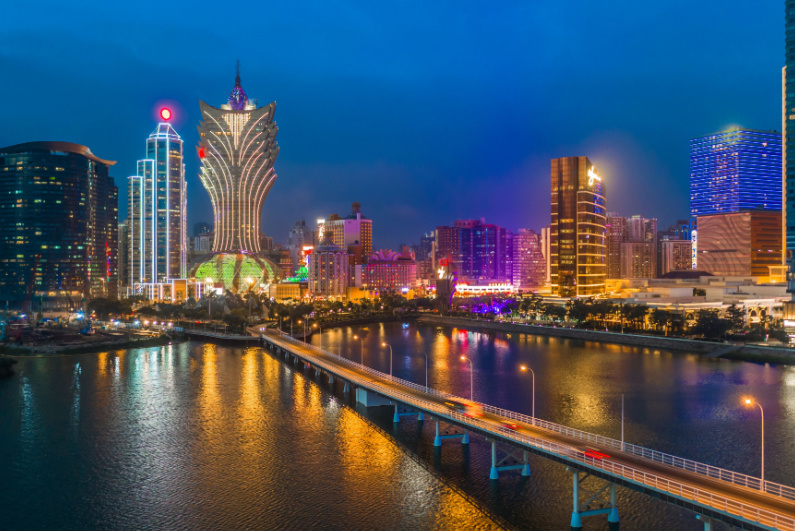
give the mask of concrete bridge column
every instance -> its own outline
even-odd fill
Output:
[[[573,511],[571,521],[571,528],[576,529],[582,529],[582,521],[580,513],[579,494],[579,472],[576,470],[572,470],[573,476]]]
[[[610,488],[610,511],[608,514],[608,523],[619,523],[619,518],[617,506],[617,486],[615,483],[611,483]]]

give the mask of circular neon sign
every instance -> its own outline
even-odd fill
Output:
[[[165,121],[169,121],[172,116],[171,110],[167,108],[163,108],[162,110],[161,108],[160,114],[161,118]]]

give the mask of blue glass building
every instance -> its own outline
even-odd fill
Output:
[[[734,128],[723,132],[690,140],[690,211],[691,217],[722,213],[737,212],[741,210],[782,210],[782,134],[775,131],[762,131]]]

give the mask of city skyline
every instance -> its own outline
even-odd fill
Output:
[[[50,66],[48,53],[55,47],[39,35],[34,45],[25,36],[54,24],[71,36],[83,22],[54,8],[42,10],[35,27],[27,27],[26,7],[12,6],[9,19],[15,20],[5,59],[21,73],[3,90],[7,100],[25,88],[27,96],[58,108],[58,121],[37,109],[7,109],[7,121],[20,125],[0,133],[0,146],[50,138],[78,142],[119,161],[113,175],[126,198],[123,179],[135,173],[140,134],[164,102],[173,105],[175,125],[189,145],[195,145],[199,98],[212,102],[228,90],[228,72],[239,57],[249,91],[279,104],[283,149],[275,169],[284,177],[271,193],[273,208],[263,214],[264,233],[282,241],[297,219],[315,219],[353,200],[367,204],[380,228],[375,246],[394,248],[451,219],[485,217],[504,227],[541,229],[549,207],[533,190],[546,183],[549,159],[564,156],[587,156],[600,168],[611,191],[610,210],[658,218],[663,227],[686,214],[688,207],[688,140],[737,124],[754,129],[780,129],[782,34],[767,29],[780,26],[781,5],[765,5],[749,17],[738,10],[710,8],[707,3],[690,9],[688,20],[679,20],[676,5],[652,8],[635,16],[684,32],[698,28],[697,46],[671,45],[668,33],[624,29],[625,12],[619,3],[588,7],[554,34],[538,26],[541,19],[561,20],[565,8],[510,5],[484,14],[465,7],[457,11],[457,25],[444,24],[448,10],[440,6],[425,7],[424,18],[402,13],[398,21],[378,6],[350,10],[370,25],[357,25],[344,43],[325,43],[330,31],[316,31],[326,10],[306,15],[276,6],[281,25],[272,30],[286,50],[267,60],[240,53],[252,37],[211,47],[192,38],[177,45],[168,66],[134,35],[149,22],[134,14],[114,36],[102,29],[68,41],[81,68],[107,68],[109,50],[92,45],[93,39],[110,43],[116,61],[108,77],[92,87],[91,106],[81,96],[90,88],[70,74],[58,85],[51,81],[62,69]],[[185,158],[191,223],[211,220],[210,200],[198,181],[198,157],[190,149]],[[584,68],[583,84],[569,84],[556,69],[575,60]],[[211,23],[204,15],[178,13],[199,31]],[[718,38],[729,28],[741,28],[748,38],[727,43]],[[406,42],[395,21],[420,34],[416,42]],[[581,29],[599,26],[599,34],[584,42]],[[328,18],[331,28],[346,24],[343,13]],[[467,43],[475,27],[490,38]],[[179,18],[161,8],[166,27]],[[650,194],[652,184],[664,180],[666,188]],[[112,119],[112,132],[96,125]],[[379,32],[374,49],[367,49],[374,32]],[[212,28],[221,38],[229,30]],[[124,204],[119,219],[127,218]]]

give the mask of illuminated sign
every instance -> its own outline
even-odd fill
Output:
[[[589,186],[593,186],[595,180],[601,181],[602,180],[594,170],[595,169],[591,168],[588,171],[588,178],[589,176],[588,184]]]
[[[692,249],[691,253],[692,269],[695,270],[697,269],[697,230],[691,230],[691,249]]]
[[[795,327],[795,321],[791,320],[784,320],[783,322],[783,326],[786,327]]]
[[[443,266],[438,269],[438,277],[439,279],[443,279],[445,274],[445,267]]]
[[[166,108],[162,108],[160,112],[160,115],[163,120],[166,121],[170,120],[172,116],[170,109]]]

